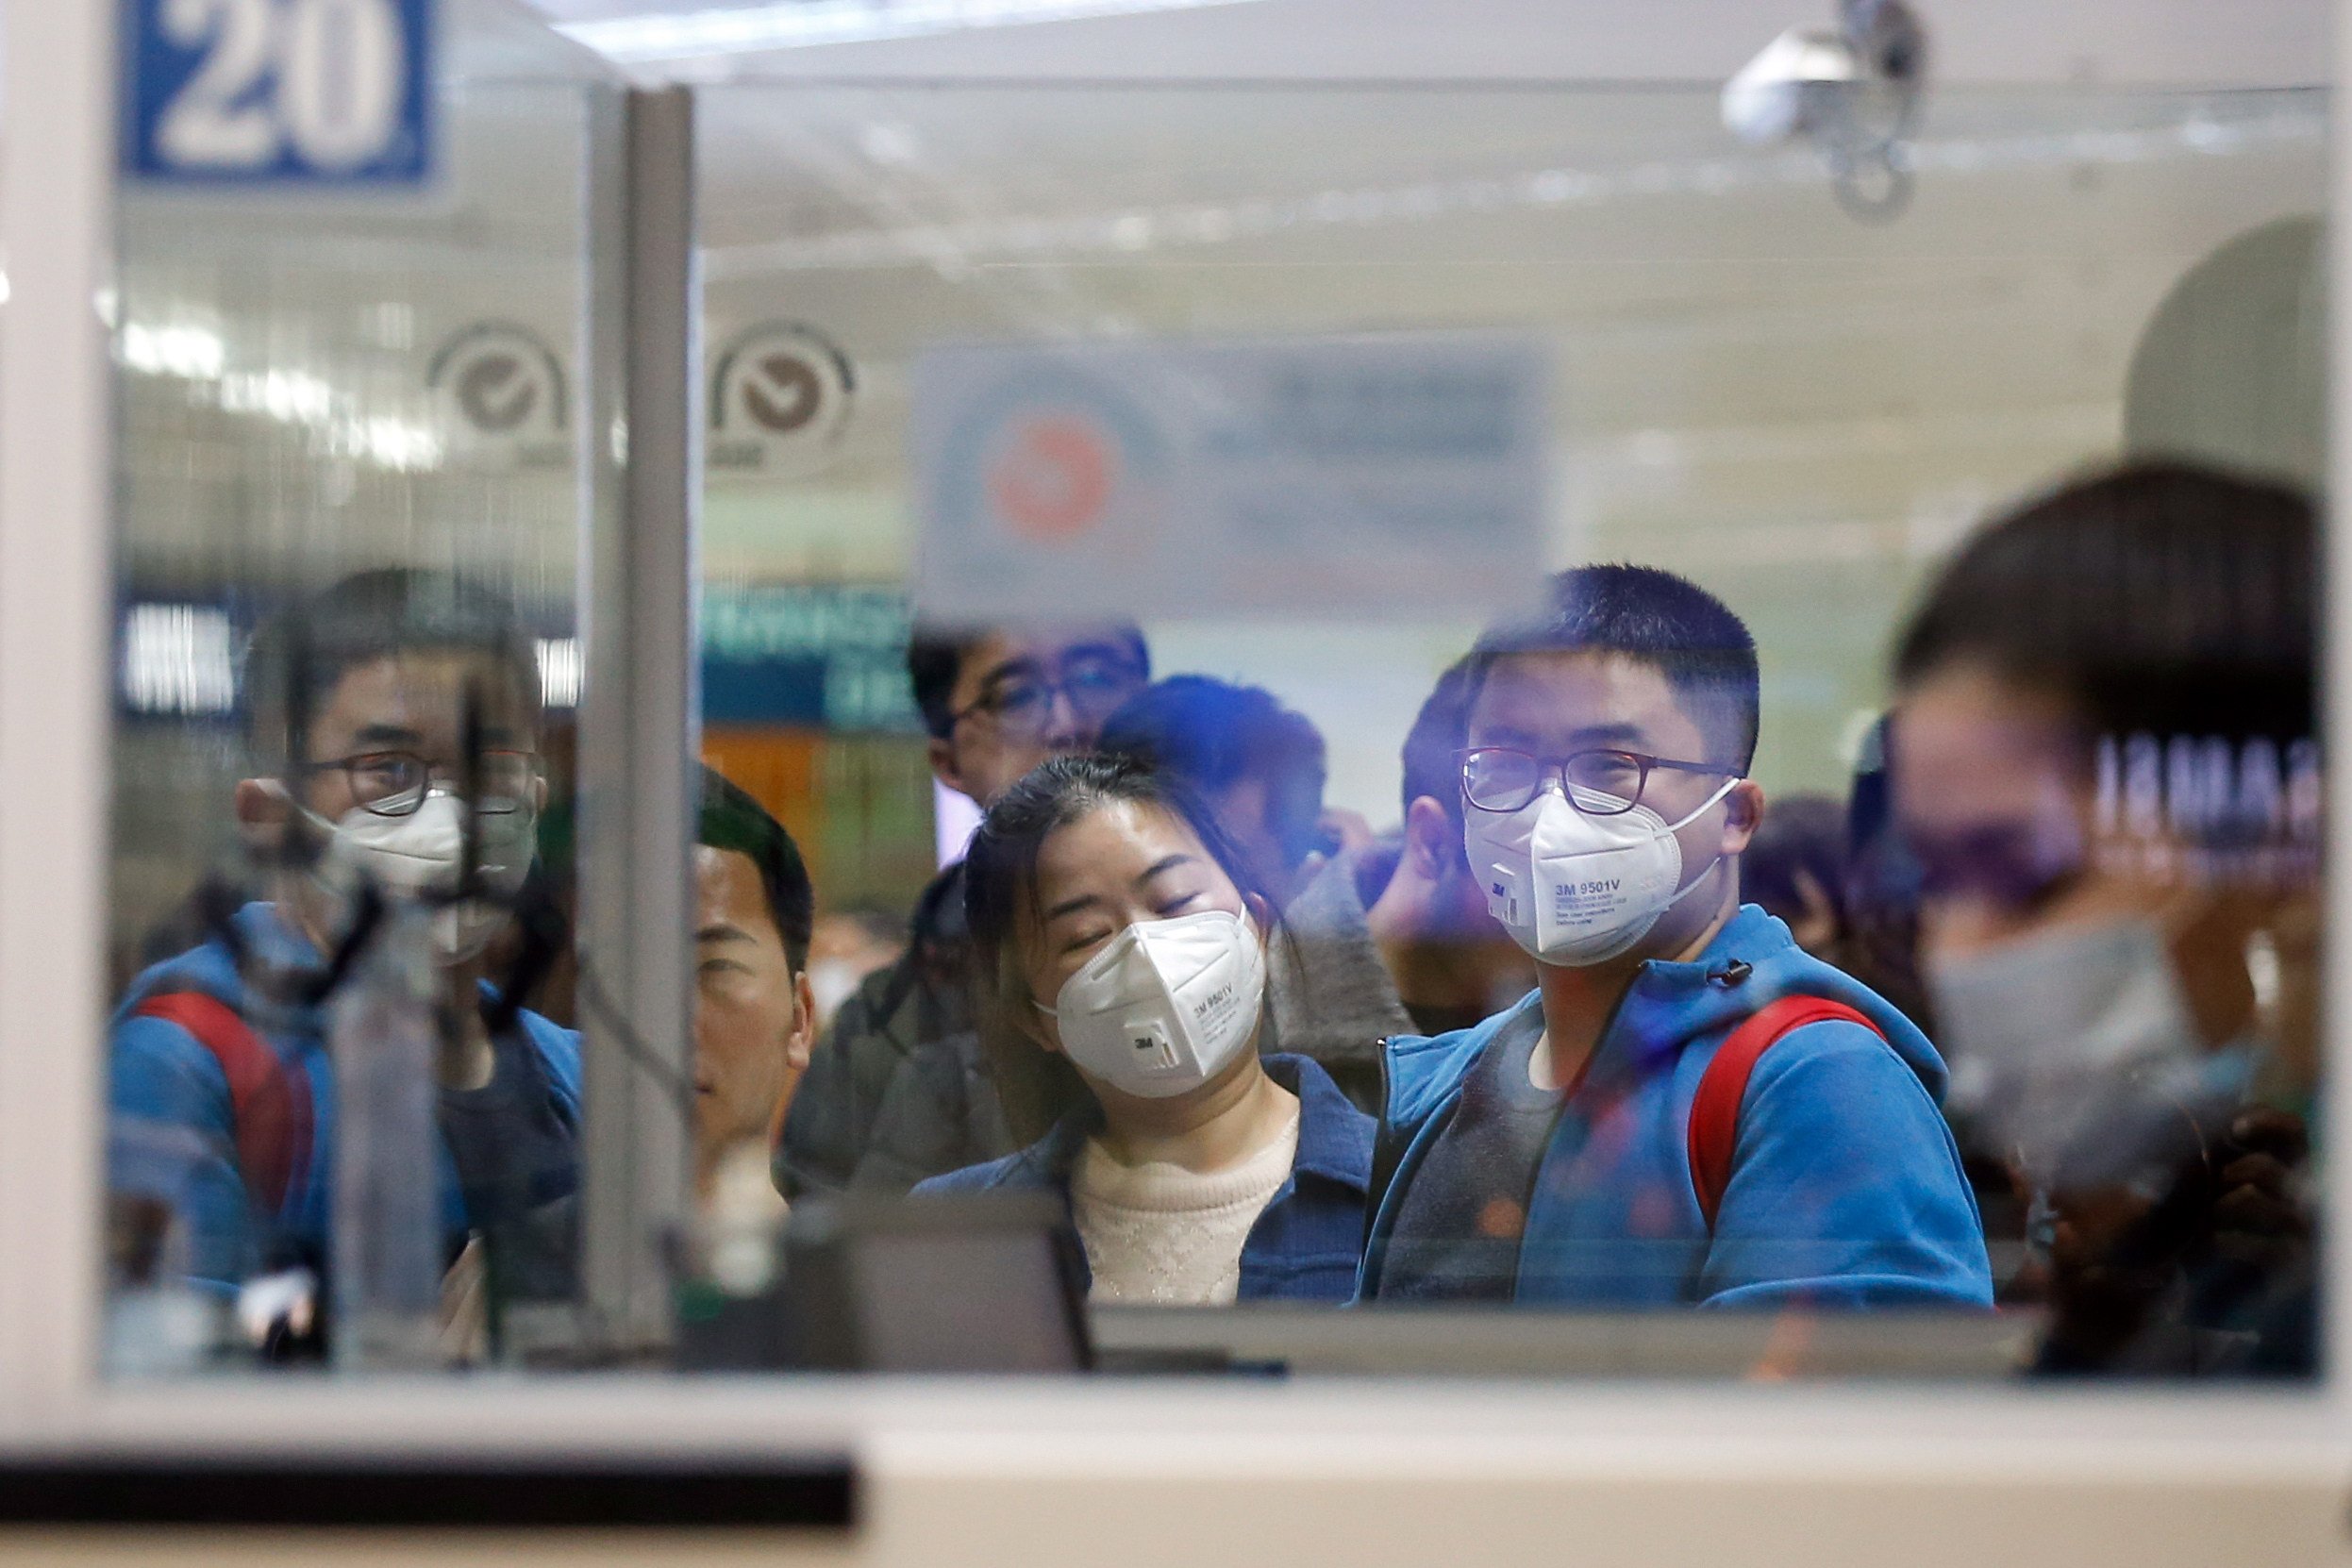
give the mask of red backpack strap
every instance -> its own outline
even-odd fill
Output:
[[[158,1019],[177,1026],[197,1041],[219,1063],[229,1086],[239,1169],[250,1196],[270,1214],[278,1212],[307,1164],[312,1138],[312,1109],[306,1074],[286,1064],[229,1005],[203,993],[188,992],[149,996],[134,1009],[134,1016]]]
[[[1802,1026],[1830,1020],[1856,1024],[1884,1037],[1868,1017],[1847,1005],[1824,998],[1797,995],[1780,998],[1757,1010],[1731,1032],[1706,1069],[1693,1101],[1688,1127],[1688,1155],[1693,1192],[1710,1233],[1731,1174],[1741,1109],[1747,1086],[1758,1060],[1781,1039]]]

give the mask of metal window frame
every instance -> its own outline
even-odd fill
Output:
[[[591,93],[587,192],[590,291],[582,327],[591,391],[582,430],[589,552],[579,595],[588,668],[580,709],[579,959],[583,997],[585,1143],[603,1152],[583,1173],[581,1338],[602,1359],[625,1362],[659,1351],[670,1337],[671,1310],[662,1242],[684,1221],[690,1182],[692,1048],[691,845],[699,730],[699,523],[702,496],[701,298],[694,227],[694,99],[686,88]]]
[[[0,202],[11,299],[0,314],[0,1452],[608,1453],[809,1455],[857,1446],[892,1465],[919,1467],[973,1456],[1037,1476],[1331,1474],[1334,1466],[1404,1464],[1430,1479],[1496,1474],[1880,1475],[1966,1463],[2027,1479],[2338,1480],[2352,1453],[2352,1274],[2343,1246],[2327,1255],[2327,1377],[2312,1391],[1428,1383],[1299,1385],[971,1380],[685,1379],[625,1373],[536,1379],[106,1384],[95,1374],[103,1036],[101,963],[107,855],[110,425],[107,346],[93,305],[112,268],[113,7],[16,0],[8,7]],[[618,701],[641,813],[681,802],[686,775],[669,763],[692,741],[691,555],[645,562],[659,535],[626,536],[608,470],[591,480],[599,571],[622,559],[658,574],[620,612],[668,653],[616,693],[610,622],[591,621],[591,701]],[[651,381],[628,390],[632,505],[675,502],[678,527],[659,549],[692,549],[692,309],[670,345],[649,344],[639,374],[687,375],[684,431],[650,415]],[[2327,949],[2331,1072],[2352,1076],[2352,811],[2331,816]],[[684,840],[640,815],[591,876],[648,875],[663,901],[683,897]],[[620,1227],[662,1214],[674,1153],[647,1138],[596,1222]],[[2335,734],[2352,728],[2352,593],[2331,596],[2327,715]],[[646,1030],[676,1019],[659,943],[647,938],[623,956]],[[2333,483],[2352,492],[2352,400],[2335,399]],[[2352,213],[2352,145],[2339,128],[2331,207]],[[2339,300],[2352,280],[2352,225],[2334,225],[2331,265]],[[617,1282],[604,1298],[615,1324],[642,1326],[643,1298]],[[2329,581],[2352,585],[2352,527],[2329,534]],[[2352,1215],[2352,1160],[2334,1160],[2328,1174],[2331,1212]],[[2338,1094],[2326,1109],[2328,1146],[2352,1147],[2352,1112]],[[2352,0],[2342,0],[2334,81],[2349,76]],[[2331,325],[2333,364],[2352,366],[2352,312]]]

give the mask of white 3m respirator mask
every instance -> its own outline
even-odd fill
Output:
[[[1516,812],[1465,811],[1465,850],[1494,918],[1525,951],[1541,962],[1565,967],[1587,967],[1621,956],[1638,944],[1665,912],[1704,880],[1705,875],[1679,888],[1683,860],[1675,832],[1723,800],[1740,780],[1735,776],[1683,818],[1670,825],[1644,805],[1599,817],[1578,809],[1557,787],[1547,788]],[[1614,799],[1571,784],[1577,796],[1603,809],[1614,809]]]
[[[363,882],[372,881],[389,897],[445,898],[459,891],[466,807],[457,795],[435,790],[406,816],[385,816],[357,806],[333,823],[303,808],[303,815],[329,837],[315,875],[324,888],[344,901],[355,895]],[[433,933],[438,956],[454,962],[475,957],[505,924],[505,904],[520,891],[536,851],[536,812],[519,804],[510,811],[476,813],[475,844],[480,885],[487,897],[449,904],[433,911]]]
[[[1088,1076],[1138,1097],[1163,1098],[1184,1093],[1214,1078],[1251,1044],[1262,1009],[1266,974],[1263,945],[1251,923],[1226,910],[1209,911],[1128,926],[1063,985],[1051,1012],[1056,1017],[1063,1053]]]

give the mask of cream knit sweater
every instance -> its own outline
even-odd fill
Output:
[[[1076,1222],[1093,1275],[1092,1301],[1167,1305],[1226,1305],[1238,1296],[1241,1249],[1251,1227],[1293,1168],[1300,1121],[1294,1105],[1281,1132],[1238,1165],[1204,1176],[1172,1163],[1122,1164],[1090,1138],[1073,1172],[1071,1193]]]

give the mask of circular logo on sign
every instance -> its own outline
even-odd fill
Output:
[[[496,471],[523,468],[562,469],[574,461],[567,432],[565,375],[560,362],[543,340],[527,328],[508,323],[483,323],[465,328],[447,340],[431,359],[426,377],[452,456],[469,467]]]
[[[739,334],[716,358],[710,401],[712,430],[706,456],[711,469],[764,474],[800,474],[811,471],[828,458],[847,421],[855,384],[849,361],[837,346],[813,328],[796,323],[770,323]]]
[[[456,400],[467,422],[477,430],[488,433],[503,433],[523,425],[539,402],[539,390],[531,384],[524,359],[516,355],[502,350],[485,353],[470,362],[456,382]]]
[[[1120,480],[1116,441],[1083,412],[1031,413],[1011,425],[989,465],[986,482],[992,507],[1016,535],[1044,543],[1079,538],[1099,524]]]

